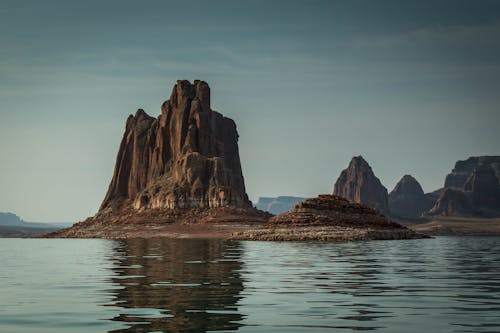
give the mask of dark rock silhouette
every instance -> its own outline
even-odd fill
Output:
[[[425,194],[421,186],[415,178],[410,175],[405,175],[396,185],[389,195],[389,208],[391,215],[403,218],[419,218],[422,214],[430,209],[434,205],[435,199],[433,200],[430,196]]]
[[[210,88],[206,82],[195,80],[193,84],[185,80],[181,80],[174,86],[170,98],[161,107],[162,113],[158,118],[150,117],[141,108],[134,116],[130,115],[127,120],[125,132],[119,148],[114,174],[100,211],[115,210],[132,207],[136,210],[162,208],[172,209],[181,208],[198,208],[231,206],[238,207],[251,207],[245,189],[238,149],[238,135],[234,121],[212,110],[210,106]]]
[[[455,166],[451,174],[448,175],[445,182],[445,189],[428,214],[433,215],[458,216],[468,216],[487,217],[500,216],[500,181],[498,176],[500,168],[500,157],[490,156],[484,156],[480,157],[472,157],[464,161],[458,161]]]
[[[257,209],[268,212],[275,215],[283,213],[288,211],[293,208],[295,204],[296,204],[307,199],[302,197],[286,196],[280,196],[276,197],[260,197],[256,205]]]
[[[358,203],[362,203],[368,206],[379,210],[386,215],[389,211],[388,202],[388,196],[387,189],[383,186],[378,178],[374,174],[368,163],[364,160],[362,156],[356,156],[358,157],[353,157],[347,169],[342,171],[334,186],[333,194],[337,195]]]
[[[447,188],[451,188],[463,190],[465,185],[467,181],[474,171],[476,169],[481,165],[490,165],[493,169],[495,173],[497,178],[500,179],[500,156],[481,156],[477,157],[469,157],[468,159],[464,160],[457,161],[451,173],[446,176],[444,187]]]

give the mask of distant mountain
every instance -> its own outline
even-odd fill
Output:
[[[280,196],[276,197],[260,197],[255,207],[260,210],[269,212],[276,215],[286,212],[290,210],[298,203],[303,201],[308,198],[289,196]]]
[[[27,222],[25,221],[15,214],[8,212],[0,212],[0,227],[18,227],[29,228],[56,229],[65,228],[70,226],[74,223],[66,222],[43,223],[41,222]]]
[[[0,212],[0,226],[14,226],[19,225],[23,223],[22,219],[18,216],[12,213],[6,212]]]

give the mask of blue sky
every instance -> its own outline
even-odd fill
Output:
[[[496,1],[206,1],[18,1],[2,0],[0,9],[0,211],[13,211],[29,221],[76,221],[95,213],[107,190],[126,117],[142,107],[151,115],[157,115],[177,79],[202,79],[210,84],[212,91],[212,108],[235,120],[240,134],[240,150],[247,191],[253,201],[262,196],[288,195],[311,196],[332,191],[333,183],[352,156],[362,154],[389,191],[404,174],[413,174],[428,192],[439,188],[456,161],[473,155],[500,154],[500,3]]]

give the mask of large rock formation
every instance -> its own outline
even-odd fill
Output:
[[[451,174],[448,175],[445,182],[445,190],[428,213],[432,215],[459,216],[472,216],[485,217],[500,216],[500,180],[499,176],[500,164],[500,157],[490,156],[484,156],[482,157],[472,157],[464,161],[458,161]]]
[[[307,199],[302,197],[286,196],[279,196],[277,197],[260,197],[256,205],[257,209],[268,212],[275,215],[283,213],[288,211],[294,207],[298,203]]]
[[[391,215],[403,218],[419,218],[422,214],[430,209],[433,205],[435,200],[432,200],[429,195],[425,194],[421,186],[415,178],[410,175],[405,175],[396,185],[389,195],[389,208]]]
[[[342,171],[334,186],[333,194],[343,197],[355,202],[365,204],[370,207],[380,210],[382,213],[386,214],[389,212],[388,201],[388,196],[387,189],[383,186],[378,178],[374,174],[368,163],[364,160],[362,156],[356,156],[358,157],[353,157],[347,169]]]
[[[124,134],[121,142],[111,183],[99,212],[117,211],[132,207],[136,210],[157,209],[195,208],[232,206],[237,207],[251,207],[246,192],[240,162],[238,148],[238,135],[234,121],[212,110],[210,104],[210,88],[206,82],[195,80],[193,85],[187,80],[178,81],[173,89],[169,100],[163,103],[159,118],[150,117],[141,108],[136,114],[128,117]]]
[[[498,179],[500,179],[500,156],[481,156],[477,157],[470,157],[465,160],[461,160],[457,161],[451,173],[446,176],[444,187],[447,188],[451,188],[463,190],[465,185],[467,181],[474,171],[481,165],[490,165],[494,171]]]

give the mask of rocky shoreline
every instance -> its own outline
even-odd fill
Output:
[[[362,240],[388,240],[426,238],[428,237],[387,219],[375,209],[332,195],[321,195],[316,198],[308,199],[298,204],[289,212],[275,216],[252,208],[227,207],[188,209],[152,209],[137,212],[131,209],[114,213],[100,213],[67,229],[60,230],[44,236],[50,238],[107,238],[112,239],[135,238],[216,238],[242,240],[277,241],[325,241],[336,242]]]

